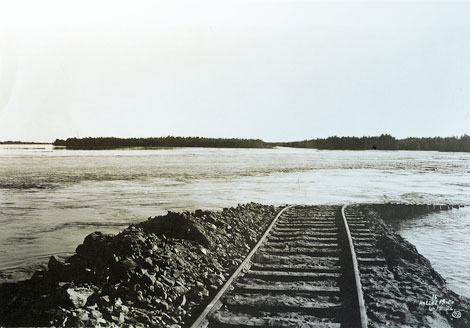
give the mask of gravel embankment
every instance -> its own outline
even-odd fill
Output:
[[[385,223],[391,218],[384,211],[382,206],[364,206],[363,210],[371,220],[372,224],[371,228],[378,236],[376,245],[386,259],[386,263],[381,266],[374,266],[372,275],[361,274],[361,279],[370,327],[403,327],[438,328],[453,327],[466,328],[470,327],[470,300],[448,289],[444,279],[439,273],[434,270],[429,260],[419,254],[415,246],[407,241]],[[409,216],[394,214],[393,220],[409,219]]]
[[[17,283],[6,283],[0,286],[0,325],[23,326],[64,326],[81,327],[85,326],[138,327],[175,327],[188,325],[245,257],[279,210],[273,206],[250,203],[218,212],[200,211],[168,214],[164,216],[155,217],[136,225],[132,225],[117,235],[108,235],[97,232],[90,234],[76,250],[76,254],[63,263],[55,257],[50,258],[47,271],[36,272],[30,280]]]

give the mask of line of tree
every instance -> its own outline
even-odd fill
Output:
[[[0,141],[0,144],[12,145],[15,144],[15,145],[20,144],[29,144],[42,145],[46,145],[51,143],[43,142],[33,142],[15,141],[9,140],[7,141]]]
[[[91,149],[89,150],[142,147],[199,147],[222,148],[265,148],[272,147],[267,143],[259,139],[218,138],[188,137],[181,137],[167,136],[169,137],[145,138],[125,138],[103,137],[94,138],[90,137],[86,138],[69,138],[65,140],[60,139],[56,139],[53,144],[55,146],[64,146],[68,149]]]
[[[340,137],[334,136],[321,139],[315,139],[292,142],[277,143],[278,146],[294,147],[299,148],[309,148],[335,150],[366,150],[370,149],[391,150],[420,150],[431,151],[454,152],[470,152],[470,136],[466,134],[460,137],[435,137],[415,138],[411,137],[403,139],[397,139],[387,134],[383,134],[379,136],[349,137]]]
[[[451,152],[470,152],[470,136],[466,134],[460,137],[437,137],[397,139],[390,135],[386,134],[378,136],[348,137],[342,137],[334,136],[326,138],[313,139],[301,141],[268,143],[259,139],[219,138],[187,137],[174,137],[174,136],[151,138],[124,138],[104,137],[94,138],[90,137],[86,138],[69,138],[65,140],[60,139],[56,139],[53,144],[55,146],[64,146],[69,149],[108,149],[138,147],[199,147],[222,148],[268,148],[278,146],[301,148],[310,148],[330,150],[367,150],[371,149],[386,150],[417,150]]]

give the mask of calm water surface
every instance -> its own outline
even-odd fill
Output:
[[[283,148],[271,149],[210,149],[200,148],[107,150],[101,151],[77,151],[56,149],[48,145],[0,145],[0,280],[29,276],[32,268],[45,263],[51,254],[69,255],[88,233],[98,230],[114,233],[120,231],[130,223],[144,220],[148,217],[163,214],[170,210],[218,209],[252,201],[278,205],[287,203],[312,204],[397,201],[423,203],[469,203],[470,187],[470,154],[402,151],[325,151]],[[401,223],[399,229],[406,238],[415,244],[420,252],[428,257],[454,290],[470,297],[470,256],[468,252],[470,228],[470,211],[466,208],[421,217]]]

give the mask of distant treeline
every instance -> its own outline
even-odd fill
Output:
[[[86,138],[69,138],[65,140],[56,139],[53,144],[55,146],[64,146],[68,149],[111,149],[118,148],[141,147],[200,147],[223,148],[265,148],[272,147],[267,143],[258,139],[243,139],[233,138],[229,139],[221,138],[183,137],[179,137],[167,136],[169,137],[147,138],[116,138],[112,137]]]
[[[0,144],[9,144],[7,145],[14,144],[31,144],[42,145],[49,144],[51,143],[41,142],[30,142],[18,141],[14,141],[8,140],[10,141],[0,141]]]
[[[397,139],[390,135],[386,134],[376,137],[339,137],[335,136],[322,139],[314,139],[294,142],[276,143],[280,146],[303,148],[310,148],[334,150],[366,150],[370,149],[387,150],[422,150],[431,151],[454,152],[470,152],[470,136],[466,135],[459,137],[447,137],[443,138],[439,137]]]
[[[372,149],[383,150],[423,150],[449,152],[470,152],[470,136],[466,135],[459,137],[451,137],[415,138],[397,139],[390,135],[383,134],[379,136],[349,137],[339,137],[335,136],[322,139],[315,139],[291,142],[279,142],[273,143],[265,142],[259,139],[217,138],[187,137],[172,137],[174,136],[151,138],[116,138],[112,137],[86,138],[69,138],[65,140],[58,139],[52,144],[55,146],[64,146],[69,149],[107,149],[137,147],[199,147],[222,148],[268,148],[278,146],[301,148],[310,148],[330,150],[368,150]]]

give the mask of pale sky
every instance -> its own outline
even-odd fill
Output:
[[[0,0],[0,140],[51,141],[57,138],[98,136],[139,137],[175,135],[184,136],[261,138],[266,141],[299,140],[336,135],[376,135],[388,133],[400,138],[410,136],[452,136],[470,133],[470,2],[392,1],[237,0],[69,1],[43,1]]]

